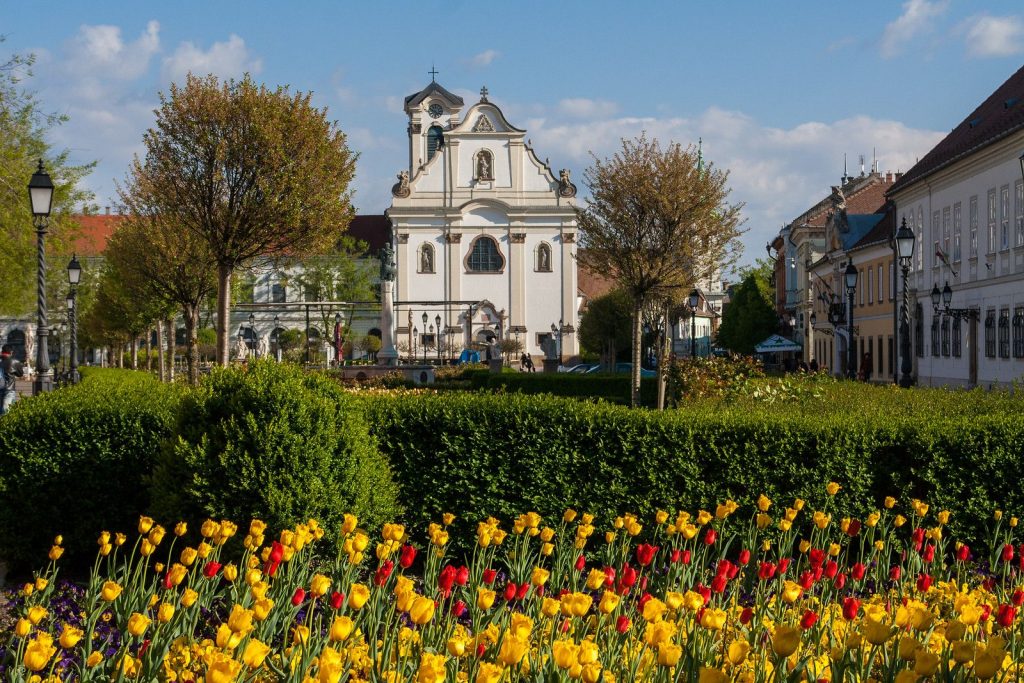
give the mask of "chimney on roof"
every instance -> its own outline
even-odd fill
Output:
[[[885,178],[885,182],[888,184],[893,182],[893,178],[892,173],[887,171]]]
[[[899,171],[897,171],[894,176],[894,180],[898,180],[902,177],[903,173]]]
[[[106,215],[110,215],[111,211],[111,207],[108,205],[109,206],[105,206],[105,213]]]

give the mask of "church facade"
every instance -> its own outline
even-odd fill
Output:
[[[405,99],[409,153],[408,169],[400,171],[388,212],[397,269],[395,299],[397,342],[413,352],[420,347],[444,355],[493,339],[516,339],[527,353],[538,357],[548,348],[564,358],[577,355],[577,250],[576,189],[565,169],[557,177],[531,146],[525,131],[512,126],[482,88],[479,101],[467,107],[463,99],[434,82]]]

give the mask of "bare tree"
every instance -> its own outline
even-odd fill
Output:
[[[583,248],[579,253],[580,263],[617,281],[632,300],[632,355],[631,402],[635,407],[639,403],[642,318],[644,305],[653,297],[677,299],[686,289],[733,262],[741,249],[738,239],[742,204],[728,204],[727,172],[704,165],[698,149],[671,143],[663,150],[658,142],[643,135],[634,140],[623,140],[621,150],[609,159],[596,159],[583,176],[592,194],[587,206],[576,209]]]

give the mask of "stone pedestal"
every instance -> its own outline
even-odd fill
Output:
[[[492,373],[498,374],[502,372],[503,365],[503,361],[500,357],[498,358],[491,358],[488,362],[489,367],[489,371]]]
[[[543,372],[548,373],[557,373],[559,365],[559,362],[557,358],[551,359],[545,358],[543,361]]]
[[[381,342],[381,348],[377,355],[377,365],[392,367],[398,365],[398,353],[395,342],[394,308],[392,291],[394,286],[394,281],[385,279],[380,282],[382,303],[380,325],[382,335]]]

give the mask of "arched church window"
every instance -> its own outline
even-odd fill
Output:
[[[271,285],[271,303],[282,303],[286,302],[286,283],[282,278]]]
[[[495,240],[489,236],[483,235],[476,238],[471,246],[470,252],[467,261],[468,272],[483,273],[495,273],[503,271],[504,259]]]
[[[427,137],[427,160],[429,161],[440,148],[443,147],[443,131],[441,127],[433,124],[428,130]]]
[[[419,268],[418,272],[423,273],[435,273],[434,262],[434,246],[428,243],[423,243],[420,248],[419,253]]]
[[[546,243],[541,243],[536,250],[536,259],[535,270],[538,272],[551,272],[552,268],[552,258],[551,247]]]
[[[476,161],[476,180],[485,181],[493,180],[493,156],[489,150],[482,150],[477,154]]]

